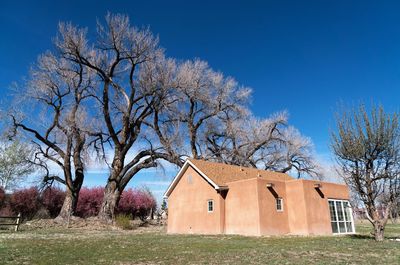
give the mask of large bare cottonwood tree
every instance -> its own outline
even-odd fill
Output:
[[[318,166],[315,162],[311,141],[300,134],[295,128],[287,125],[287,116],[286,112],[274,114],[268,119],[255,119],[247,108],[252,89],[241,86],[233,79],[211,69],[206,62],[198,60],[179,62],[170,60],[164,64],[160,64],[155,71],[151,71],[152,77],[144,79],[147,86],[157,87],[159,96],[153,107],[152,121],[147,125],[153,129],[163,147],[164,152],[168,154],[167,160],[179,166],[183,164],[184,158],[189,157],[211,160],[237,165],[250,166],[283,172],[296,171],[298,175],[310,175],[314,177],[321,177]]]
[[[65,219],[74,214],[76,207],[80,190],[84,179],[85,158],[89,144],[87,140],[90,134],[90,124],[85,105],[91,94],[93,82],[91,73],[78,64],[73,64],[53,53],[47,52],[39,57],[38,61],[32,68],[28,82],[23,87],[16,90],[15,105],[19,107],[8,112],[12,122],[12,137],[18,133],[29,139],[34,147],[34,154],[31,162],[45,173],[43,181],[47,183],[56,181],[66,186],[66,196],[58,218]],[[53,171],[62,172],[61,177]]]
[[[166,160],[179,166],[182,166],[184,158],[189,157],[200,159],[209,159],[211,158],[206,147],[208,127],[216,127],[221,128],[223,121],[220,117],[228,115],[236,118],[242,115],[247,111],[245,107],[251,92],[249,88],[241,87],[232,77],[226,77],[221,73],[217,72],[210,68],[206,62],[197,60],[176,63],[170,61],[160,70],[154,72],[156,75],[156,83],[149,83],[150,85],[159,87],[159,96],[157,101],[153,108],[152,119],[149,123],[149,127],[153,129],[164,150],[168,155]]]
[[[93,44],[89,43],[85,29],[80,29],[68,24],[60,24],[60,37],[57,41],[57,45],[64,59],[83,66],[96,73],[98,82],[94,96],[97,101],[103,121],[98,134],[101,138],[100,144],[110,143],[113,150],[110,166],[110,173],[105,188],[103,201],[99,214],[99,218],[106,221],[112,220],[116,206],[117,206],[122,192],[131,179],[140,171],[144,169],[157,166],[157,158],[165,156],[158,152],[152,142],[146,141],[145,132],[145,121],[153,111],[152,107],[157,97],[157,87],[144,86],[141,77],[146,75],[142,71],[149,71],[154,68],[145,66],[156,63],[163,58],[163,53],[158,44],[158,39],[147,29],[139,29],[131,26],[127,16],[107,14],[104,24],[98,23],[96,40]]]
[[[368,219],[374,227],[372,233],[377,241],[382,241],[384,238],[384,230],[390,214],[400,195],[400,131],[398,114],[393,114],[385,113],[382,107],[376,108],[374,106],[369,114],[363,105],[350,111],[344,111],[337,116],[337,131],[332,134],[331,143],[338,165],[338,172],[343,178],[346,183],[362,202],[366,209]],[[380,212],[383,208],[385,213]]]

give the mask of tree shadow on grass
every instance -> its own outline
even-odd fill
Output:
[[[347,235],[347,237],[354,239],[372,239],[374,238],[370,235],[360,234],[354,234],[350,235]]]
[[[365,239],[363,240],[367,239],[374,240],[374,237],[372,235],[360,234],[354,234],[352,235],[347,235],[347,237],[354,239]],[[399,238],[400,237],[392,236],[385,236],[384,240],[395,240]]]

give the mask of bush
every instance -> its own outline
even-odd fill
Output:
[[[4,190],[0,187],[0,216],[14,216],[15,214],[12,210],[9,204],[9,196],[11,195],[6,194]]]
[[[133,228],[130,221],[132,218],[132,216],[130,215],[120,214],[116,216],[115,221],[117,226],[125,230],[129,230]]]
[[[12,210],[15,214],[21,213],[23,219],[25,219],[29,220],[33,218],[37,211],[40,207],[39,196],[39,192],[37,188],[33,187],[29,188],[18,190],[11,194],[9,204]]]
[[[132,214],[133,217],[139,217],[143,222],[149,216],[151,212],[155,210],[156,206],[156,201],[154,197],[149,190],[145,189],[128,189],[122,194],[117,210],[118,213],[128,214]]]
[[[16,215],[12,210],[8,203],[4,205],[0,210],[0,216],[14,216]]]
[[[134,215],[134,214],[136,210],[136,195],[134,190],[130,189],[126,190],[122,193],[117,209],[117,213],[128,215]]]
[[[137,193],[137,199],[135,202],[136,207],[136,211],[135,216],[139,217],[142,221],[146,221],[145,220],[156,208],[156,202],[152,194],[147,190],[138,190]]]
[[[104,194],[104,189],[101,187],[95,187],[93,188],[82,188],[80,192],[77,206],[76,215],[80,217],[85,218],[93,216],[96,216],[99,212]]]
[[[118,206],[115,213],[127,216],[139,217],[141,220],[145,220],[149,215],[156,207],[156,202],[154,198],[151,193],[147,190],[143,189],[128,189],[122,193]],[[100,209],[104,194],[104,188],[100,187],[95,187],[93,188],[82,188],[79,197],[76,214],[81,217],[85,218],[97,215]]]
[[[2,190],[0,190],[0,203],[3,204],[0,208],[8,208],[1,211],[4,213],[12,213],[16,214],[21,213],[24,219],[30,220],[36,216],[38,217],[47,216],[53,218],[57,216],[62,206],[65,196],[65,192],[58,188],[48,188],[40,195],[37,188],[32,187],[15,191],[12,195],[8,195],[10,199],[6,199],[6,196]],[[140,218],[143,222],[156,207],[156,202],[150,191],[145,189],[128,189],[122,193],[116,212],[118,214]],[[101,206],[104,190],[102,187],[96,187],[92,188],[81,188],[76,211],[76,215],[83,218],[86,218],[97,215]],[[40,215],[36,213],[41,209]]]
[[[30,188],[20,189],[9,195],[5,195],[5,199],[0,201],[4,202],[1,208],[0,206],[2,216],[3,215],[15,215],[21,212],[23,219],[29,220],[33,218],[40,218],[49,217],[53,218],[57,216],[62,206],[65,196],[65,192],[58,188],[47,188],[41,195],[38,189],[34,187]],[[2,198],[1,191],[0,192],[0,199]]]
[[[4,190],[0,187],[0,209],[5,205],[6,201],[6,195]]]
[[[44,208],[47,210],[50,217],[53,218],[57,217],[62,207],[64,200],[65,196],[65,192],[58,188],[50,187],[43,191],[41,198],[41,202]]]
[[[33,219],[48,219],[52,218],[49,212],[45,207],[40,207],[42,208],[39,208],[33,217]]]

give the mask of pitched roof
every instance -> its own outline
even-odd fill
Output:
[[[230,165],[222,163],[211,162],[203,160],[188,159],[184,164],[167,189],[163,197],[168,197],[177,184],[184,173],[189,166],[193,167],[200,175],[216,189],[223,189],[227,187],[229,182],[231,182],[255,178],[262,178],[267,180],[284,181],[292,180],[294,179],[285,173],[281,173],[245,167]]]
[[[231,165],[226,164],[194,159],[189,159],[189,161],[210,179],[219,186],[226,186],[230,182],[241,180],[249,179],[258,177],[269,180],[283,181],[292,180],[293,178],[286,174],[282,173],[246,167]]]

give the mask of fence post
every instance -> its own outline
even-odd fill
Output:
[[[21,214],[20,212],[17,217],[15,228],[15,232],[17,232],[20,224]]]

